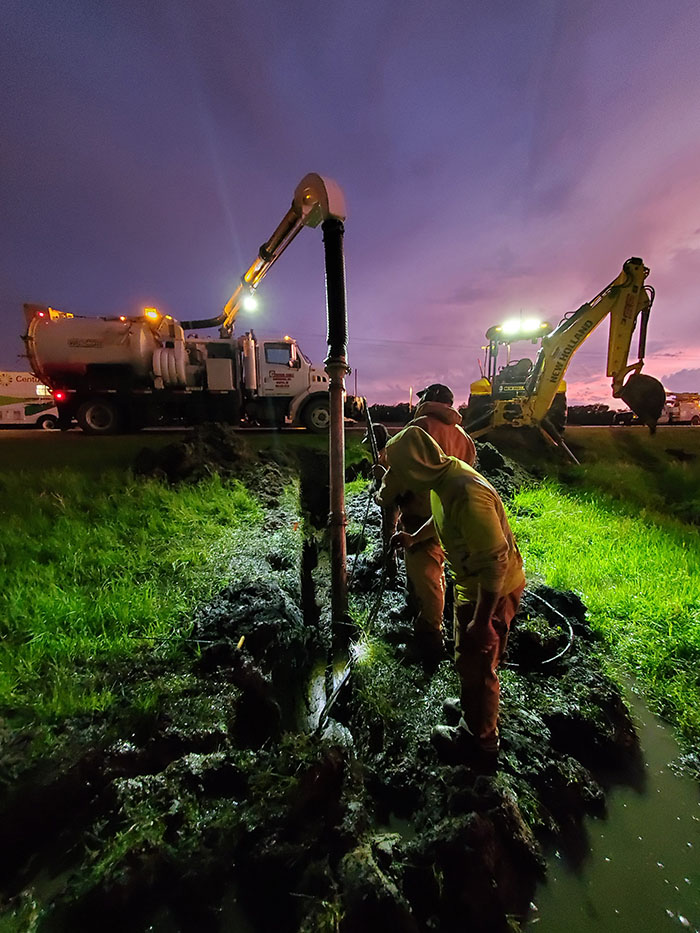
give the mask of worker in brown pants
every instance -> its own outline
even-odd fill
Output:
[[[414,613],[414,655],[429,664],[445,656],[442,633],[446,586],[444,568],[445,562],[443,549],[437,535],[423,537],[414,547],[405,550],[405,567],[410,600]],[[476,449],[474,443],[461,427],[461,414],[453,407],[454,397],[449,387],[441,384],[432,384],[418,393],[420,401],[411,424],[420,427],[432,437],[445,455],[458,458],[473,467],[476,457]],[[385,506],[399,505],[399,529],[410,534],[419,530],[431,517],[429,491],[418,493],[393,487],[390,475],[384,483],[381,502]]]
[[[396,489],[404,488],[414,493],[430,492],[431,518],[413,534],[401,531],[394,536],[391,544],[409,550],[436,533],[455,577],[455,605],[456,665],[461,684],[460,708],[462,717],[458,728],[438,727],[432,737],[439,753],[474,750],[489,755],[497,754],[499,747],[498,715],[500,687],[496,671],[506,645],[510,623],[517,610],[525,582],[521,558],[498,493],[484,477],[457,458],[446,456],[428,434],[417,426],[408,426],[388,442],[385,454],[389,469],[385,479]],[[383,486],[378,496],[382,501]]]
[[[496,672],[505,652],[511,622],[518,610],[521,596],[525,586],[524,582],[506,595],[498,597],[490,617],[490,626],[484,628],[483,633],[469,628],[477,614],[478,602],[456,603],[454,613],[455,663],[460,679],[460,693],[459,706],[462,718],[461,726],[476,738],[480,750],[493,754],[499,751],[498,717],[500,698],[500,683]],[[437,732],[439,737],[459,740],[459,735]]]

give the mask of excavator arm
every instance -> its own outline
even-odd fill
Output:
[[[610,323],[607,363],[607,375],[612,378],[612,396],[622,399],[653,432],[665,402],[665,390],[658,380],[640,373],[644,360],[647,323],[654,295],[653,288],[644,284],[649,271],[640,258],[631,258],[625,262],[620,275],[594,298],[565,319],[542,340],[542,347],[528,382],[523,411],[527,421],[546,426],[546,416],[573,355],[608,314]],[[640,322],[638,360],[628,363],[632,335],[639,318]]]
[[[345,203],[341,189],[334,181],[314,173],[306,175],[296,187],[291,206],[269,239],[261,246],[257,257],[242,277],[238,286],[218,316],[214,318],[181,322],[184,329],[190,329],[220,326],[222,336],[230,335],[233,331],[235,320],[245,298],[253,293],[271,267],[304,226],[316,227],[326,219],[333,218],[343,221],[345,217]]]

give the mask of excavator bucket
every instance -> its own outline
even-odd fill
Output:
[[[619,396],[637,416],[642,423],[648,426],[652,435],[656,430],[656,425],[666,402],[666,393],[662,384],[656,379],[648,375],[636,373],[631,375],[621,391]]]

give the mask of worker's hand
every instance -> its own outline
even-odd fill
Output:
[[[390,538],[390,549],[395,550],[400,548],[409,550],[413,543],[413,538],[410,533],[403,531],[398,531]]]
[[[372,464],[372,476],[378,488],[382,481],[387,471],[380,463]]]
[[[374,497],[377,502],[377,496],[382,485],[383,480],[387,470],[379,464],[374,464],[372,467],[372,478],[370,484],[370,492]]]

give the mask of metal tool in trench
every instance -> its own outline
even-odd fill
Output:
[[[351,642],[349,648],[349,657],[340,679],[328,698],[319,715],[319,720],[314,733],[318,734],[326,724],[330,712],[351,675],[353,668],[362,655],[357,642]],[[384,547],[380,580],[376,595],[367,619],[367,632],[371,630],[380,608],[392,562],[395,558],[387,543]],[[359,537],[364,537],[370,506],[373,500],[373,484],[369,484],[368,488],[367,505]],[[348,586],[352,583],[358,557],[356,553],[349,579]],[[368,412],[368,422],[371,426],[371,418]],[[373,437],[373,427],[368,427]],[[373,446],[376,447],[376,438]]]
[[[361,657],[361,652],[356,643],[351,643],[350,648],[350,656],[342,675],[338,683],[332,692],[321,711],[315,732],[319,733],[326,724],[330,712],[343,689],[349,680],[355,665]],[[568,637],[566,645],[552,657],[540,662],[540,666],[548,665],[561,658],[572,648],[574,640],[574,632],[570,620],[553,605],[533,591],[529,591],[528,595],[533,597],[545,606],[553,613],[561,618],[568,629]],[[380,586],[368,619],[368,628],[370,628],[378,612],[386,583],[388,566],[385,555],[380,582]],[[517,664],[509,663],[508,667],[517,667]]]

